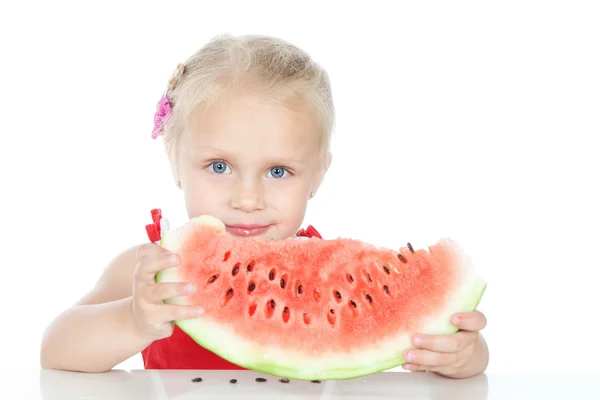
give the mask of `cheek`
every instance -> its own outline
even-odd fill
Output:
[[[308,196],[309,189],[304,185],[297,185],[294,187],[290,187],[284,188],[280,187],[272,191],[267,202],[270,207],[277,210],[281,218],[282,223],[295,232],[296,227],[301,224],[305,214],[307,206]]]
[[[223,188],[219,189],[215,184],[197,177],[194,179],[190,179],[182,182],[182,189],[184,193],[185,204],[189,218],[205,214],[213,215],[217,217],[220,215],[220,211],[223,207],[223,201],[222,197],[224,192]]]

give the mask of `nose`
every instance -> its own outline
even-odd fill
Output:
[[[251,212],[264,209],[265,205],[263,189],[261,184],[253,181],[254,182],[240,182],[234,190],[231,200],[231,204],[232,208],[247,212]]]

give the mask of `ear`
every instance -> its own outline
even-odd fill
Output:
[[[173,178],[176,186],[181,190],[181,182],[179,174],[178,163],[178,152],[176,146],[172,143],[171,146],[166,146],[165,150],[169,161]]]
[[[328,151],[326,162],[324,168],[319,171],[316,177],[315,184],[314,184],[310,193],[309,198],[312,199],[315,195],[321,185],[325,175],[329,169],[332,161],[332,153]]]

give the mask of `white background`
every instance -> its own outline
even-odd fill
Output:
[[[410,242],[421,247],[447,235],[457,239],[470,254],[490,284],[480,307],[490,322],[484,332],[491,350],[490,372],[598,371],[599,239],[600,27],[600,13],[594,1],[412,2],[176,2],[5,2],[0,11],[1,69],[0,124],[2,283],[1,362],[6,366],[38,368],[39,346],[45,325],[90,289],[108,261],[124,248],[145,241],[150,208],[160,207],[176,226],[184,221],[185,213],[179,191],[173,186],[161,142],[150,140],[155,105],[176,65],[217,33],[264,33],[280,36],[303,47],[330,72],[338,114],[332,167],[319,194],[310,204],[306,222],[315,224],[325,237],[350,236],[393,248]],[[142,368],[141,357],[135,357],[119,367]]]

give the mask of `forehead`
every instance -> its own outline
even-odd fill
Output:
[[[219,151],[231,156],[243,154],[255,157],[286,158],[302,161],[317,152],[320,140],[320,135],[318,121],[308,106],[298,103],[279,104],[260,96],[246,94],[228,98],[206,108],[200,107],[191,117],[183,139],[192,151]]]

